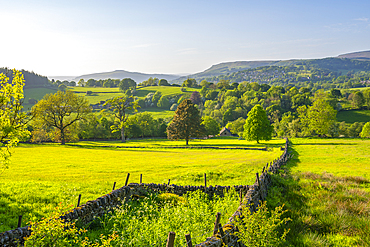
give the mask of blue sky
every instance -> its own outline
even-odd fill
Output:
[[[204,0],[170,1],[161,0],[151,1],[132,0],[128,1],[77,1],[22,1],[18,0],[6,1],[0,0],[1,43],[0,67],[5,67],[30,70],[42,75],[51,76],[75,76],[91,73],[111,71],[119,69],[148,73],[194,73],[202,71],[217,63],[233,61],[268,60],[281,60],[297,58],[317,58],[328,57],[350,52],[370,50],[370,1],[311,1],[264,1],[231,1]]]

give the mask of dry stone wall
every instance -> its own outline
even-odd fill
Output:
[[[180,196],[192,191],[201,190],[208,194],[211,198],[216,195],[222,197],[226,191],[233,187],[239,193],[245,194],[242,204],[229,220],[227,224],[222,227],[226,237],[221,238],[219,234],[215,234],[204,242],[195,246],[222,246],[222,242],[229,245],[237,243],[237,239],[232,233],[236,231],[233,225],[233,218],[239,216],[241,211],[242,205],[248,205],[253,213],[261,200],[262,201],[267,197],[267,190],[271,180],[271,173],[276,173],[279,169],[289,158],[287,153],[288,141],[287,139],[284,152],[279,159],[274,161],[265,167],[261,174],[253,185],[217,186],[184,186],[161,184],[141,184],[133,183],[115,190],[110,193],[91,201],[89,201],[60,217],[67,221],[77,220],[83,224],[87,224],[102,216],[108,212],[121,205],[134,197],[146,196],[149,192],[167,192],[176,194]],[[7,247],[14,247],[24,243],[23,239],[31,234],[30,226],[28,226],[0,233],[0,246]]]

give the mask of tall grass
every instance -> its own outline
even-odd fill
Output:
[[[104,217],[100,222],[90,226],[86,235],[91,239],[99,238],[100,234],[107,235],[114,233],[119,236],[113,246],[165,246],[168,234],[171,230],[176,233],[175,246],[184,246],[186,243],[185,238],[185,234],[191,234],[193,245],[205,241],[206,237],[211,236],[217,212],[221,212],[222,216],[221,221],[224,225],[238,207],[239,203],[239,198],[234,189],[225,194],[225,197],[217,197],[210,199],[206,194],[201,191],[191,192],[182,197],[171,194],[153,195],[152,196],[125,204]]]
[[[370,140],[342,139],[292,139],[292,150],[294,158],[290,161],[281,176],[274,176],[272,186],[269,192],[267,200],[269,207],[273,208],[280,205],[285,204],[288,211],[288,216],[293,220],[286,226],[291,229],[287,236],[286,246],[370,246],[370,183],[368,165],[370,160],[367,148]]]

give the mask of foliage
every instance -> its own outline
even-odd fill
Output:
[[[219,125],[215,120],[208,116],[204,116],[202,120],[203,120],[201,124],[205,127],[205,133],[207,136],[212,135],[218,135],[221,129],[220,123]]]
[[[256,140],[258,144],[260,140],[271,140],[272,136],[273,127],[271,126],[266,114],[266,113],[260,105],[257,105],[252,108],[252,110],[248,113],[248,117],[244,126],[244,132],[243,137],[247,140],[249,141]]]
[[[22,73],[14,69],[13,72],[12,80],[10,83],[8,77],[2,73],[0,75],[0,170],[7,169],[10,163],[10,159],[12,152],[12,148],[17,145],[18,141],[28,135],[29,133],[25,127],[26,114],[22,112],[22,108],[23,91],[24,81]]]
[[[31,247],[35,246],[40,247],[44,247],[54,246],[58,247],[77,246],[82,247],[89,246],[98,247],[100,246],[105,247],[109,247],[114,243],[118,236],[114,232],[107,237],[102,235],[99,242],[94,241],[90,241],[88,237],[81,237],[88,231],[84,229],[78,229],[75,224],[75,222],[66,222],[60,218],[67,209],[68,208],[60,206],[56,208],[52,215],[37,222],[30,222],[32,231],[31,235],[25,238],[24,247]]]
[[[213,230],[215,215],[220,211],[222,215],[221,223],[225,224],[229,217],[234,213],[238,206],[239,202],[238,194],[233,190],[227,192],[223,198],[217,196],[211,199],[202,191],[197,191],[188,193],[182,197],[174,195],[151,195],[141,200],[126,203],[112,213],[103,218],[96,231],[108,235],[115,231],[118,235],[117,242],[117,246],[165,246],[167,237],[169,231],[175,231],[177,236],[183,236],[190,233],[192,237],[192,243],[196,244],[204,241],[204,235]],[[185,245],[185,237],[176,237],[175,240],[175,246],[181,246]]]
[[[191,100],[193,104],[197,104],[197,105],[201,103],[202,101],[200,93],[198,91],[194,91],[194,93],[193,91],[189,99]]]
[[[191,78],[188,78],[183,82],[182,87],[187,87],[191,88],[192,87],[196,87],[197,85],[197,84],[196,80]]]
[[[64,145],[66,140],[66,129],[76,122],[80,120],[85,119],[87,115],[91,112],[88,102],[84,97],[79,97],[74,93],[70,91],[63,92],[59,91],[54,94],[48,94],[41,100],[37,104],[32,107],[32,114],[36,122],[36,126],[44,126],[57,128],[59,132],[62,146]]]
[[[364,138],[369,137],[370,137],[370,122],[367,122],[363,127],[361,133],[360,132],[360,137]]]
[[[159,86],[171,86],[170,82],[169,84],[168,81],[165,79],[160,79],[158,85]]]
[[[161,96],[161,97],[158,102],[157,105],[159,108],[168,109],[170,108],[170,104],[169,100],[167,96]]]
[[[304,106],[299,107],[298,110],[302,126],[306,128],[311,131],[315,131],[318,135],[324,135],[329,133],[329,130],[336,118],[336,112],[333,108],[326,100],[322,95],[318,95],[312,106],[310,106],[307,108]]]
[[[137,102],[138,101],[134,101],[133,97],[125,95],[120,97],[115,97],[106,101],[104,105],[108,106],[110,110],[112,110],[115,117],[117,121],[116,120],[115,124],[111,125],[112,132],[115,132],[120,131],[121,135],[121,141],[125,143],[125,122],[127,121],[130,111],[134,111],[136,112],[138,107]]]
[[[365,103],[365,99],[363,93],[360,91],[356,91],[358,92],[354,92],[353,95],[352,100],[352,104],[354,108],[361,109],[362,107]]]
[[[245,121],[245,119],[241,117],[236,120],[232,122],[229,122],[226,126],[231,132],[233,134],[239,135],[241,137],[243,136]]]
[[[251,214],[249,207],[246,206],[242,207],[242,217],[236,218],[235,221],[235,226],[240,230],[234,234],[240,239],[238,241],[243,243],[246,247],[265,246],[265,247],[270,246],[280,245],[284,243],[287,234],[289,230],[284,229],[284,232],[280,235],[279,228],[291,220],[290,218],[281,218],[288,210],[283,210],[283,206],[277,206],[274,210],[270,212],[267,207],[265,202],[261,203],[258,207],[255,213]]]
[[[185,139],[187,146],[190,137],[200,137],[204,135],[205,131],[204,127],[201,123],[201,118],[198,110],[190,100],[183,100],[180,104],[175,112],[175,115],[173,120],[170,124],[167,129],[167,134],[169,139],[173,139],[176,140],[181,139]]]

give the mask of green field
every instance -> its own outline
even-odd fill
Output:
[[[337,114],[337,121],[340,122],[344,121],[345,122],[348,124],[351,124],[355,122],[369,122],[370,120],[370,110],[351,110],[349,111],[339,111]]]
[[[123,95],[118,88],[111,88],[89,87],[68,87],[68,89],[86,97],[89,100],[90,104],[95,104],[101,102],[99,101],[104,101],[110,98]],[[184,92],[181,91],[181,87],[163,86],[151,86],[149,87],[141,87],[137,88],[136,96],[139,98],[144,98],[149,93],[159,91],[164,95],[168,96],[179,95],[187,95],[189,98],[193,91],[200,91],[200,89],[190,88],[184,88],[187,90]],[[93,92],[92,95],[86,95],[87,90]]]
[[[124,145],[143,146],[152,148],[146,148],[130,149],[100,146],[117,146],[122,145],[116,142],[81,142],[63,146],[56,144],[46,144],[42,145],[22,144],[15,149],[10,169],[1,174],[0,183],[0,232],[14,228],[17,222],[18,215],[23,215],[24,222],[39,219],[47,214],[61,201],[64,205],[76,205],[78,196],[82,193],[82,203],[96,198],[107,193],[112,189],[113,183],[117,182],[116,188],[123,186],[128,172],[130,175],[130,182],[139,182],[140,174],[143,174],[143,183],[167,183],[169,178],[173,184],[183,185],[203,185],[203,174],[207,173],[208,185],[221,185],[250,184],[254,183],[255,173],[260,171],[265,164],[280,156],[282,152],[279,147],[284,145],[284,140],[274,140],[257,144],[253,142],[241,141],[234,139],[213,139],[215,140],[191,141],[191,145],[198,146],[257,147],[274,147],[269,151],[243,150],[176,149],[160,148],[166,146],[179,145],[184,146],[185,142],[172,142],[165,140],[146,140],[131,142]]]
[[[275,178],[274,187],[270,190],[267,202],[273,207],[284,204],[288,211],[287,216],[293,220],[286,227],[290,229],[285,246],[370,246],[370,155],[369,150],[370,140],[352,139],[291,139],[291,150],[295,156],[289,161],[283,176]]]
[[[28,110],[29,109],[34,105],[28,104],[28,100],[31,99],[29,98],[39,100],[43,98],[44,96],[44,95],[52,93],[53,94],[57,92],[57,90],[45,88],[28,88],[24,89],[24,105],[23,103],[24,110]]]

